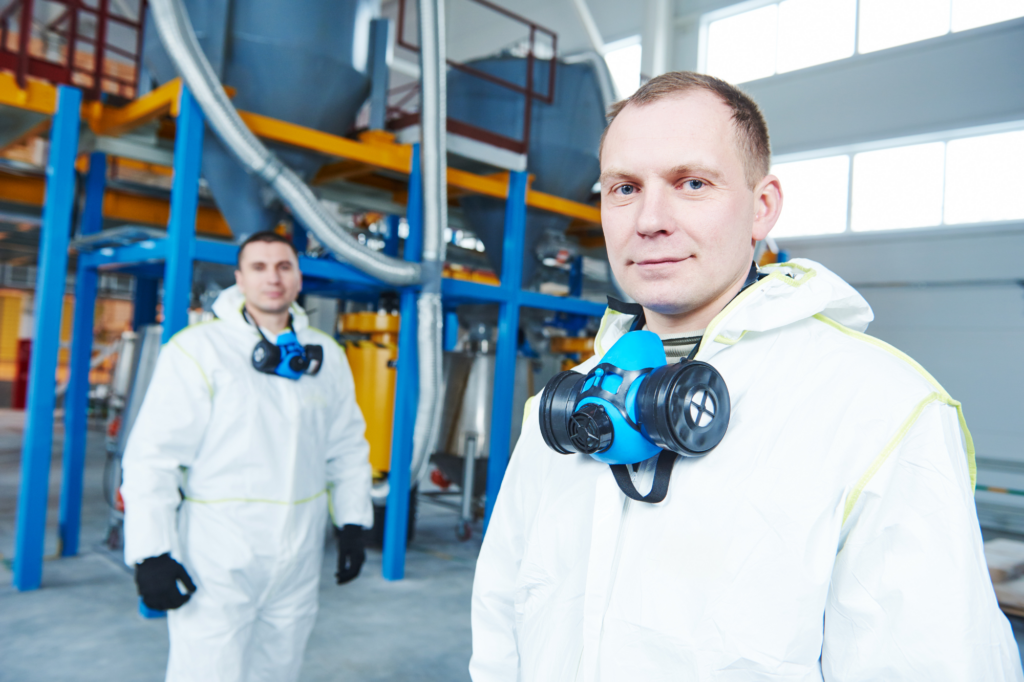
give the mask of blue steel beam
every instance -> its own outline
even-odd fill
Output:
[[[96,269],[86,267],[81,261],[77,265],[69,381],[65,397],[65,429],[59,519],[62,556],[73,556],[78,553],[85,455],[90,362],[92,350],[94,316],[98,279]],[[85,206],[81,218],[79,236],[84,237],[102,230],[102,208],[106,184],[106,154],[94,151],[90,156],[85,192]]]
[[[517,298],[521,307],[526,307],[598,317],[602,317],[607,305],[577,298],[552,296],[530,291],[522,291]]]
[[[192,283],[193,263],[196,253],[195,223],[198,205],[198,196],[204,125],[202,112],[187,87],[182,87],[180,91],[180,102],[175,142],[173,174],[164,283],[163,320],[162,342],[166,343],[172,336],[187,325]]]
[[[400,325],[391,458],[388,480],[389,486],[385,519],[382,564],[382,576],[388,580],[401,580],[404,576],[410,495],[410,469],[413,451],[413,435],[419,391],[418,378],[416,291],[412,288],[404,288],[400,295]],[[413,148],[407,208],[409,235],[405,243],[405,260],[419,261],[421,257],[423,228],[423,194],[419,144],[415,144]]]
[[[59,86],[57,112],[51,124],[50,149],[46,172],[46,192],[41,231],[35,306],[35,321],[29,375],[25,430],[23,439],[21,473],[17,515],[13,583],[16,589],[24,591],[38,588],[41,580],[51,457],[59,334],[68,260],[68,249],[75,189],[75,159],[77,154],[80,119],[81,92],[73,87]]]
[[[524,250],[528,176],[526,172],[511,172],[506,206],[501,285],[510,295],[510,299],[500,303],[499,312],[491,422],[484,528],[485,533],[509,458],[513,392],[519,325],[519,308],[518,299],[521,293]]]

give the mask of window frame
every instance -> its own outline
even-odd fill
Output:
[[[861,153],[938,142],[947,144],[951,141],[998,134],[1024,131],[1024,118],[1011,121],[863,142],[778,155],[772,157],[771,168],[778,164],[798,162],[838,156],[848,156],[850,170],[847,181],[847,212],[845,229],[838,233],[810,235],[778,236],[778,240],[832,240],[863,236],[892,234],[903,235],[925,235],[959,230],[972,231],[985,228],[1006,226],[1017,228],[1024,225],[1024,219],[1012,219],[971,223],[946,223],[945,208],[946,193],[943,187],[941,212],[942,220],[939,224],[917,227],[854,231],[852,227],[854,167],[854,155]],[[948,157],[944,155],[943,178],[947,174],[946,164]],[[783,186],[783,197],[787,189]]]

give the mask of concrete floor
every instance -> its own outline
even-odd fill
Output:
[[[132,575],[117,556],[102,547],[108,512],[102,495],[103,447],[102,430],[89,430],[80,554],[76,557],[45,560],[41,590],[19,593],[12,588],[9,560],[13,553],[21,450],[23,413],[0,409],[0,551],[4,559],[0,567],[0,682],[60,681],[73,682],[124,680],[143,682],[163,680],[168,648],[166,620],[146,620],[137,614],[138,600]],[[416,538],[408,550],[405,581],[387,582],[381,576],[381,552],[371,549],[359,579],[342,587],[334,583],[336,554],[332,543],[325,554],[318,620],[305,654],[302,681],[469,680],[467,668],[470,652],[470,598],[474,566],[479,547],[479,523],[471,540],[460,544],[454,536],[455,513],[421,498]],[[63,430],[57,427],[52,460],[46,554],[51,557],[57,549],[57,517]]]
[[[80,556],[46,560],[41,589],[20,594],[12,588],[9,558],[13,551],[24,413],[0,409],[0,580],[0,682],[26,682],[59,680],[63,682],[162,681],[168,648],[166,621],[141,619],[132,575],[118,556],[102,547],[108,512],[102,495],[103,441],[99,425],[89,432]],[[323,565],[319,615],[306,652],[301,680],[308,682],[346,680],[374,682],[412,680],[456,682],[469,679],[467,665],[470,654],[470,597],[474,566],[479,547],[479,523],[471,540],[462,544],[454,538],[455,513],[421,498],[416,537],[408,551],[405,581],[387,582],[381,576],[381,552],[371,549],[359,579],[341,587],[333,581],[336,553],[329,545]],[[57,551],[57,517],[63,429],[56,429],[51,472],[46,552],[49,558]],[[1010,618],[1019,646],[1024,647],[1024,620]]]

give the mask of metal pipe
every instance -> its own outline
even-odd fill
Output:
[[[418,324],[419,396],[414,434],[414,445],[410,479],[414,486],[425,473],[429,456],[437,439],[442,411],[440,392],[442,384],[442,355],[443,317],[441,301],[441,279],[446,244],[443,235],[447,222],[446,68],[445,39],[445,0],[419,0],[421,76],[421,104],[423,191],[423,221],[422,290],[417,301]]]
[[[477,438],[475,434],[468,434],[465,439],[462,488],[461,505],[461,523],[472,524],[472,502],[475,479],[475,465],[477,445]]]
[[[180,0],[151,0],[150,7],[159,36],[178,72],[202,109],[209,125],[247,171],[258,176],[268,184],[304,225],[316,235],[319,241],[342,260],[389,284],[403,287],[420,282],[420,265],[389,257],[362,246],[343,229],[326,211],[307,185],[262,144],[243,122],[231,103],[197,40],[186,10]]]

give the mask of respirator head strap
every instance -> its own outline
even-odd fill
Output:
[[[655,470],[653,486],[649,493],[643,496],[639,494],[634,485],[627,465],[609,465],[615,480],[621,491],[632,500],[654,504],[662,502],[666,497],[672,472],[677,454],[668,450],[663,450],[658,456]]]

